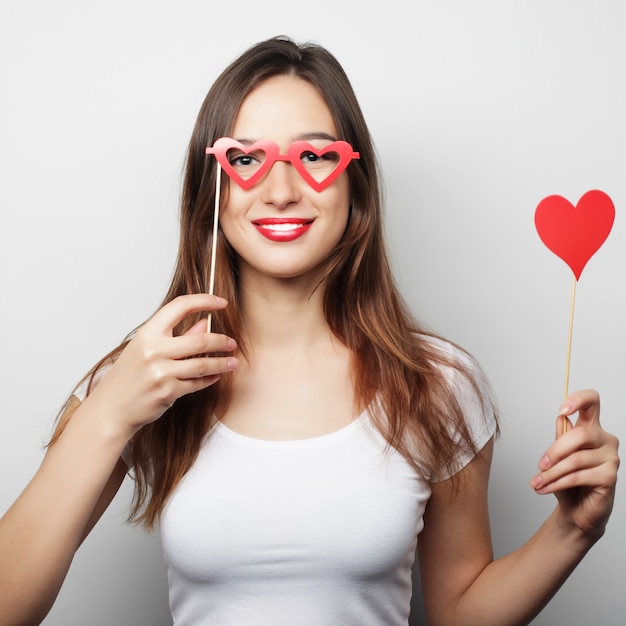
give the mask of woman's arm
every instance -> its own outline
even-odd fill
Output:
[[[541,472],[531,482],[538,493],[555,493],[559,499],[555,511],[525,545],[507,556],[493,560],[487,508],[487,487],[492,448],[491,441],[464,470],[458,493],[454,493],[448,481],[433,486],[433,493],[425,514],[424,527],[418,545],[426,612],[431,626],[520,626],[529,623],[543,608],[591,547],[602,535],[612,508],[618,463],[616,438],[602,430],[599,423],[599,401],[595,391],[573,393],[561,409],[568,415],[580,411],[576,426],[561,436],[564,417],[560,416],[557,422],[557,439],[540,461]]]
[[[206,333],[206,320],[196,325],[185,336],[173,337],[173,328],[190,313],[221,308],[226,305],[224,301],[208,295],[192,295],[178,298],[167,305],[142,327],[82,404],[75,398],[71,399],[59,425],[60,434],[49,448],[38,471],[19,497],[0,520],[0,626],[28,625],[40,623],[52,606],[78,547],[115,495],[127,469],[119,457],[133,435],[144,425],[157,419],[180,396],[206,387],[216,381],[222,373],[232,370],[238,364],[233,357],[206,357],[206,353],[231,351],[236,344],[226,336]]]
[[[38,471],[19,497],[0,520],[0,624],[4,626],[39,624],[51,608],[64,580],[76,550],[111,501],[124,478],[126,466],[119,456],[127,442],[96,422],[87,411],[81,410],[80,402],[73,397],[61,419],[67,423],[57,442],[49,448]]]

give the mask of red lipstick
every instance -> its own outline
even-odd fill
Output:
[[[271,241],[278,242],[289,242],[297,239],[307,232],[314,220],[309,219],[290,217],[281,217],[279,218],[264,218],[253,221],[253,224],[262,235]]]

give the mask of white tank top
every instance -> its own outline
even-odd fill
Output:
[[[324,436],[294,441],[266,441],[243,436],[218,423],[208,435],[198,458],[173,493],[161,517],[161,536],[168,573],[171,609],[175,626],[407,626],[412,588],[411,571],[426,504],[431,492],[429,482],[420,478],[397,450],[386,450],[386,443],[365,413],[348,426]],[[487,397],[484,405],[454,371],[451,382],[459,387],[459,398],[478,449],[494,434],[495,423]],[[458,457],[459,469],[472,459],[469,453]]]

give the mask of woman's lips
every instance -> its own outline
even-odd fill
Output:
[[[312,219],[285,217],[280,218],[264,218],[252,221],[252,223],[261,234],[268,239],[275,242],[288,242],[296,240],[304,234],[310,227],[313,222]]]

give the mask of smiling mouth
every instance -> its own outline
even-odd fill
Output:
[[[313,219],[295,218],[284,217],[282,218],[263,218],[252,222],[258,232],[271,241],[280,242],[287,242],[296,240],[307,232],[314,220]]]

